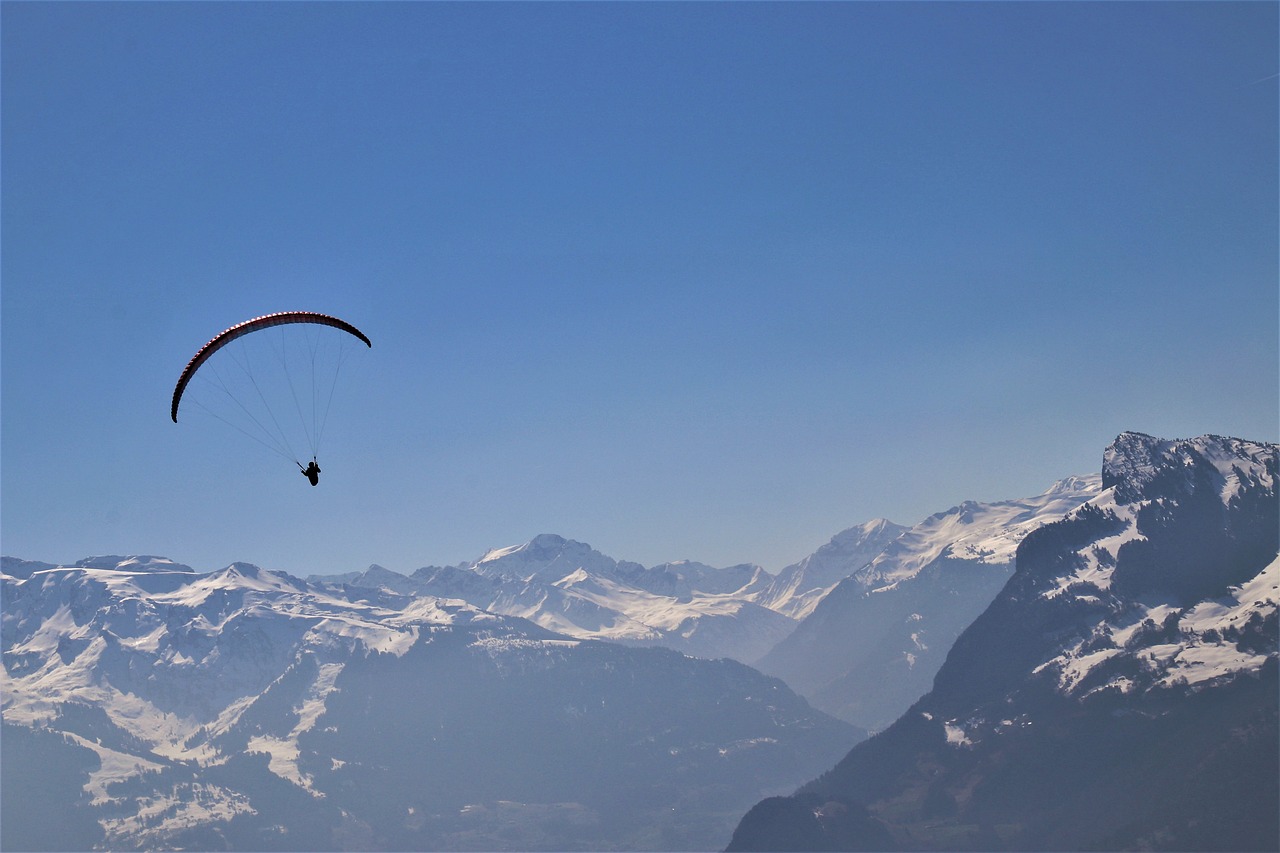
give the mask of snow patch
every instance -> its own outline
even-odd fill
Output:
[[[137,800],[137,812],[123,817],[111,817],[100,820],[111,846],[152,848],[163,847],[166,840],[174,833],[199,826],[229,821],[239,814],[256,814],[246,796],[215,785],[200,783],[178,785],[169,794]]]
[[[1124,617],[1096,627],[1090,637],[1075,642],[1034,669],[1036,673],[1053,673],[1060,691],[1069,695],[1078,693],[1083,683],[1101,666],[1114,659],[1131,656],[1150,677],[1149,687],[1195,686],[1258,671],[1271,655],[1242,649],[1235,638],[1249,623],[1273,617],[1280,603],[1280,555],[1245,585],[1231,589],[1229,595],[1181,610],[1170,604],[1146,605],[1130,604]],[[1137,687],[1130,675],[1119,675],[1089,688],[1089,693],[1111,688],[1125,693]]]
[[[963,727],[956,724],[956,721],[948,721],[943,724],[946,741],[949,744],[956,747],[965,747],[972,746],[973,742],[968,735]]]

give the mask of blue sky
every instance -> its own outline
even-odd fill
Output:
[[[455,563],[547,531],[582,540],[621,560],[761,564],[774,571],[810,553],[840,530],[880,515],[908,524],[967,499],[998,500],[1037,494],[1059,477],[1099,470],[1103,448],[1124,429],[1174,438],[1214,433],[1277,441],[1280,404],[1280,297],[1277,284],[1277,5],[1273,3],[122,3],[5,3],[2,8],[1,498],[3,553],[53,562],[106,553],[158,553],[208,571],[240,559],[298,574]],[[314,490],[284,461],[238,435],[169,422],[169,393],[187,359],[219,329],[280,309],[336,313],[363,329],[375,343],[345,387]]]

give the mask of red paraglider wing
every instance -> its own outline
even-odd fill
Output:
[[[239,323],[220,333],[201,348],[192,358],[180,376],[173,394],[171,413],[172,420],[176,423],[179,405],[185,388],[196,371],[218,350],[239,337],[269,327],[287,324],[303,323],[325,325],[347,332],[371,347],[371,342],[361,331],[349,323],[333,316],[310,312],[281,312],[262,316]]]

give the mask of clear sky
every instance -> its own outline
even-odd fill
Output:
[[[1280,439],[1280,298],[1277,280],[1277,3],[43,3],[5,2],[0,10],[2,61],[1,497],[3,553],[53,563],[104,553],[165,555],[207,572],[239,559],[296,574],[451,564],[552,531],[646,566],[677,559],[783,568],[850,526],[880,516],[909,524],[963,501],[1036,495],[1060,477],[1100,470],[1103,448],[1124,429],[1173,438],[1215,433],[1272,441]],[[375,343],[340,396],[318,488],[247,438],[169,421],[170,392],[186,360],[219,329],[281,309],[331,312],[361,327]]]

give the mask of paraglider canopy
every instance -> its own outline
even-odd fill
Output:
[[[171,411],[171,418],[176,424],[179,406],[186,387],[198,369],[218,350],[240,337],[253,332],[279,325],[302,323],[325,325],[340,329],[354,336],[371,348],[371,341],[356,327],[336,317],[312,312],[279,312],[254,318],[235,325],[218,334],[200,349],[192,358],[180,376],[173,393]]]
[[[351,351],[372,347],[370,339],[352,324],[334,316],[312,312],[293,311],[263,315],[234,325],[219,333],[197,351],[180,374],[172,395],[171,418],[176,424],[184,400],[282,456],[293,460],[314,485],[320,468],[314,463],[341,369]],[[305,468],[293,448],[305,438],[312,464]]]

